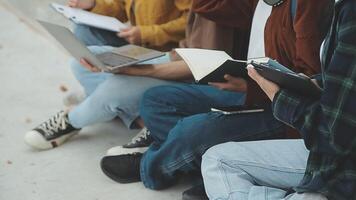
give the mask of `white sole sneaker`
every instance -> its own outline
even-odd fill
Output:
[[[113,156],[129,154],[138,153],[142,153],[142,154],[146,152],[148,148],[148,147],[129,148],[125,148],[122,146],[117,146],[109,149],[106,153],[107,156]]]
[[[32,147],[36,149],[42,150],[46,150],[54,148],[62,144],[70,138],[77,134],[78,134],[79,131],[73,131],[73,132],[62,136],[52,140],[46,140],[42,134],[34,130],[33,130],[26,133],[24,139],[25,143]]]

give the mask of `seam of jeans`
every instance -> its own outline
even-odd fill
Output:
[[[185,154],[179,157],[181,158],[177,159],[169,164],[161,165],[162,174],[163,173],[167,174],[174,170],[178,169],[188,163],[193,161],[194,159],[194,153],[200,151],[204,151],[202,150],[209,148],[203,144],[196,149],[195,150]]]
[[[194,155],[193,157],[195,151],[191,151],[191,152],[184,155],[174,161],[170,163],[164,164],[166,165],[161,165],[160,168],[163,171],[161,172],[167,174],[179,168],[188,162],[190,162],[194,160]],[[265,130],[260,132],[249,135],[251,134],[248,134],[243,136],[239,136],[230,138],[231,141],[240,140],[248,140],[249,138],[253,138],[257,136],[258,135],[265,135],[266,132]],[[200,146],[197,150],[202,150],[208,148],[208,146],[202,145],[204,146]],[[272,130],[277,130],[284,126],[282,125],[276,128],[267,131],[269,133],[274,131]]]
[[[243,165],[243,166],[259,168],[268,170],[273,171],[287,173],[291,174],[295,173],[300,174],[304,174],[306,169],[299,169],[284,167],[280,167],[267,164],[263,164],[266,166],[262,166],[260,163],[245,161],[235,161],[237,160],[233,161],[238,164],[236,165]],[[221,163],[222,162],[228,166],[237,168],[236,167],[236,166],[230,164],[228,164],[232,162],[229,160],[225,160],[221,159]],[[272,168],[274,169],[271,169]],[[291,172],[292,171],[294,172]]]
[[[225,180],[223,180],[226,190],[227,195],[228,194],[227,198],[228,200],[231,193],[231,185],[228,179],[226,171],[224,170],[223,163],[218,160],[218,168],[222,176],[222,178],[223,176]]]

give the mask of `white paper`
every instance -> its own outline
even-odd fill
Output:
[[[90,26],[115,32],[119,32],[122,28],[127,28],[127,25],[121,22],[117,19],[113,17],[110,17],[93,13],[83,10],[62,5],[55,3],[51,3],[51,5],[55,10],[74,22],[74,23],[87,25]]]
[[[175,49],[175,50],[182,58],[187,64],[191,71],[195,79],[195,80],[199,81],[200,80],[212,72],[224,63],[224,62],[228,60],[232,60],[232,59],[227,53],[223,51],[213,50],[202,49],[192,48],[177,48],[179,49]]]

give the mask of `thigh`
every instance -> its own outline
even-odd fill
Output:
[[[187,144],[181,146],[205,146],[205,148],[209,148],[215,145],[231,141],[239,142],[240,141],[246,141],[268,139],[284,138],[285,125],[276,119],[271,111],[266,111],[261,113],[239,114],[228,115],[222,114],[219,112],[210,112],[193,115],[179,120],[175,127],[170,131],[169,136],[171,138],[178,138],[180,142],[174,142],[178,144]]]
[[[243,142],[235,143],[232,142],[219,145],[212,148],[207,151],[204,157],[217,160],[224,166],[230,170],[239,169],[235,171],[240,171],[242,170],[251,176],[255,183],[255,184],[274,188],[289,188],[297,186],[302,179],[304,175],[306,167],[308,155],[308,151],[305,146],[303,140],[272,140],[268,141]]]
[[[97,28],[84,25],[75,25],[74,29],[74,33],[78,39],[82,41],[85,45],[90,46],[96,45],[99,46],[108,45],[118,47],[118,46],[122,46],[128,44],[124,39],[120,38],[116,35],[116,33]]]
[[[216,88],[209,85],[196,84],[192,84],[189,86],[191,90],[195,91],[196,94],[200,94],[210,106],[211,107],[217,106],[220,107],[236,105],[240,105],[244,104],[245,100],[245,93],[239,92],[234,92],[222,90]]]
[[[219,107],[225,106],[238,105],[243,103],[245,98],[245,94],[241,93],[230,92],[219,90],[210,86],[204,85],[193,84],[185,83],[180,84],[165,86],[161,86],[153,88],[147,91],[145,97],[148,101],[143,103],[151,104],[149,103],[160,104],[165,105],[175,112],[179,112],[184,116],[188,116],[201,113],[209,112],[211,108],[216,106]]]

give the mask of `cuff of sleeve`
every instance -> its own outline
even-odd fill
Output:
[[[296,112],[297,108],[300,104],[300,102],[298,98],[294,98],[294,95],[289,93],[288,92],[284,90],[280,90],[274,97],[272,104],[273,113],[276,118],[294,128],[293,123],[293,119]]]
[[[97,0],[95,1],[95,5],[91,10],[90,8],[90,12],[97,13],[99,14],[104,12],[104,11],[106,7],[106,5],[103,0]]]
[[[152,26],[139,26],[141,34],[141,44],[144,46],[158,46],[158,44],[156,44],[155,39],[158,37],[154,34],[154,27]]]

